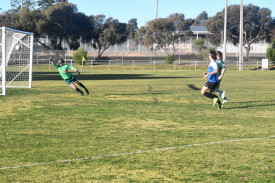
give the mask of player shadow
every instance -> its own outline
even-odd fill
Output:
[[[196,90],[201,90],[201,89],[196,87],[192,84],[191,84],[186,85],[191,89]]]
[[[275,100],[269,100],[265,101],[245,101],[231,102],[234,103],[257,103],[270,102],[275,102]]]
[[[251,69],[252,70],[261,70],[262,68],[263,67],[259,67]]]
[[[252,69],[250,70],[262,70],[262,67],[260,65],[259,67]],[[270,67],[272,68],[264,69],[267,70],[275,70],[275,67]]]
[[[163,76],[158,77],[152,76],[149,74],[84,74],[78,75],[73,73],[73,75],[77,77],[80,80],[121,80],[140,79],[170,79],[189,78],[194,78],[192,77],[161,77]],[[58,72],[54,73],[55,72],[33,72],[33,81],[53,80],[62,80],[62,79]]]
[[[275,103],[272,102],[275,102],[275,100],[270,100],[268,101],[254,101],[238,102],[230,102],[230,104],[243,104],[252,103],[251,105],[237,106],[236,107],[232,106],[227,107],[227,104],[226,107],[223,109],[236,109],[247,108],[258,107],[262,107],[275,106]],[[263,104],[256,104],[258,103],[265,103]]]

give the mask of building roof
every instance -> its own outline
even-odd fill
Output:
[[[191,26],[190,29],[193,33],[193,34],[202,35],[207,35],[205,34],[209,33],[206,28],[205,26]]]

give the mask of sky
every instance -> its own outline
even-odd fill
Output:
[[[94,0],[69,0],[69,2],[77,5],[78,11],[88,15],[86,16],[102,14],[106,16],[107,18],[111,17],[120,21],[118,22],[127,23],[131,18],[136,18],[138,23],[138,27],[146,25],[146,22],[150,21],[156,18],[156,9],[158,9],[158,18],[165,18],[172,14],[177,13],[183,13],[186,19],[189,18],[195,19],[198,15],[204,11],[206,11],[209,17],[215,16],[218,12],[222,11],[225,7],[225,0],[162,0],[158,0],[158,8],[156,8],[157,0]],[[272,12],[272,17],[275,17],[275,0],[243,0],[244,5],[252,4],[260,7],[261,8],[269,8]],[[0,13],[9,9],[11,9],[10,4],[10,0],[1,0],[0,9],[1,7]],[[241,0],[227,0],[228,5],[240,4]]]

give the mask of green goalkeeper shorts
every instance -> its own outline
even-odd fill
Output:
[[[73,75],[71,76],[67,79],[65,79],[65,82],[69,85],[70,85],[74,82],[79,80],[74,76]]]

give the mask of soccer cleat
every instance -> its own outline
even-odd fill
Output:
[[[222,95],[221,93],[221,97],[224,101],[225,97],[225,91],[223,91]]]
[[[218,98],[214,98],[213,101],[213,106],[215,106],[219,99]]]
[[[89,95],[89,92],[86,88],[85,90],[87,95]]]
[[[224,107],[225,106],[221,103],[220,102],[218,109],[223,109]]]
[[[223,104],[229,100],[225,97],[223,100],[222,104],[223,102]]]

